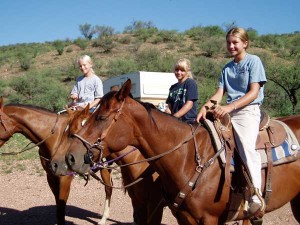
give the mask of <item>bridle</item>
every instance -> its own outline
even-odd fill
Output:
[[[99,163],[102,160],[104,147],[103,145],[103,141],[104,139],[107,135],[109,131],[112,127],[113,125],[118,119],[121,114],[125,103],[125,98],[119,109],[116,110],[116,113],[111,123],[110,124],[104,131],[101,135],[99,139],[98,137],[95,143],[94,141],[94,144],[92,144],[81,136],[77,134],[72,134],[72,136],[77,138],[84,144],[87,149],[87,152],[85,156],[85,161],[91,165],[94,165],[99,162],[94,162],[93,159],[93,154],[92,149],[96,148],[100,153]]]

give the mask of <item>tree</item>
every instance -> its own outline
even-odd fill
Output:
[[[95,26],[94,31],[94,33],[98,35],[99,38],[104,37],[111,36],[115,34],[115,32],[114,28],[113,28],[109,26]]]
[[[125,33],[130,33],[135,32],[142,29],[153,29],[153,28],[157,29],[151,21],[146,22],[140,21],[134,21],[133,20],[132,25],[125,27],[124,32]]]
[[[89,24],[85,23],[85,24],[79,26],[80,31],[85,38],[91,40],[93,37],[95,33],[95,31],[91,24]]]
[[[296,107],[298,103],[297,92],[300,88],[300,81],[299,83],[300,75],[300,68],[295,63],[294,65],[290,65],[276,64],[269,66],[267,70],[268,78],[270,80],[283,89],[287,95],[292,105],[292,111],[294,115],[296,111]]]

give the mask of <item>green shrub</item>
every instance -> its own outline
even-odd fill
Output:
[[[192,38],[192,39],[197,40],[203,40],[209,38],[213,36],[222,37],[224,38],[225,37],[225,33],[221,27],[217,26],[209,26],[205,27],[199,26],[195,26],[197,27],[192,27],[192,28],[186,31],[185,30],[185,34]]]
[[[21,54],[19,57],[20,66],[24,71],[25,69],[25,71],[29,69],[32,63],[32,57],[29,55],[25,54]]]
[[[204,55],[208,57],[214,57],[220,54],[225,52],[225,43],[223,38],[217,37],[213,37],[208,40],[204,41],[199,44],[199,48],[201,48],[205,53]]]
[[[113,44],[113,39],[110,37],[100,37],[102,38],[98,38],[93,42],[92,46],[95,47],[101,47],[104,51],[104,53],[109,53],[115,46],[114,42]]]
[[[144,28],[140,29],[136,31],[135,31],[134,35],[136,36],[138,40],[145,42],[157,32],[157,28]]]
[[[94,29],[94,33],[97,34],[98,34],[98,38],[111,36],[115,34],[115,31],[113,27],[109,26],[95,26]]]
[[[26,74],[25,76],[12,79],[10,85],[15,92],[8,97],[11,103],[17,103],[30,104],[40,106],[46,108],[50,110],[57,111],[61,110],[67,102],[67,98],[69,90],[67,90],[65,86],[60,82],[58,80],[51,77],[51,72],[47,72],[41,73],[34,72]]]
[[[147,71],[158,72],[159,64],[160,57],[161,53],[159,50],[155,49],[151,49],[147,50],[144,50],[140,52],[138,52],[136,56],[136,60],[138,65],[139,70],[143,71]]]
[[[74,40],[74,44],[81,48],[83,50],[85,50],[88,46],[89,42],[87,40],[80,38],[78,38]]]
[[[177,32],[176,30],[162,30],[157,33],[157,37],[160,37],[161,41],[165,43],[170,42],[178,42],[182,40],[182,35]]]
[[[132,59],[126,58],[118,58],[111,60],[108,64],[108,68],[109,68],[107,72],[109,75],[110,76],[115,76],[128,73],[137,71],[138,69],[137,63]]]
[[[120,42],[118,43],[125,44],[130,44],[131,42],[131,37],[126,35],[126,36],[121,37],[118,41]]]
[[[53,42],[53,45],[58,53],[58,55],[62,55],[64,51],[65,45],[65,43],[63,41],[57,40]]]

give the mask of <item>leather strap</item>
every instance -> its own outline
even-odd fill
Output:
[[[267,142],[266,141],[265,146],[267,157],[267,162],[268,160],[267,167],[266,178],[265,195],[265,202],[267,205],[269,201],[272,193],[271,177],[273,165],[272,152],[272,147],[270,143],[271,142]]]

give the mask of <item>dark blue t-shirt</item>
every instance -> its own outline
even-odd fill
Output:
[[[192,79],[188,78],[182,83],[176,83],[171,86],[169,90],[169,94],[166,103],[171,105],[170,109],[172,113],[173,114],[179,111],[188,100],[193,101],[193,107],[186,114],[181,117],[182,120],[188,123],[192,123],[194,122],[197,115],[197,105],[198,95],[197,86],[196,82]]]

